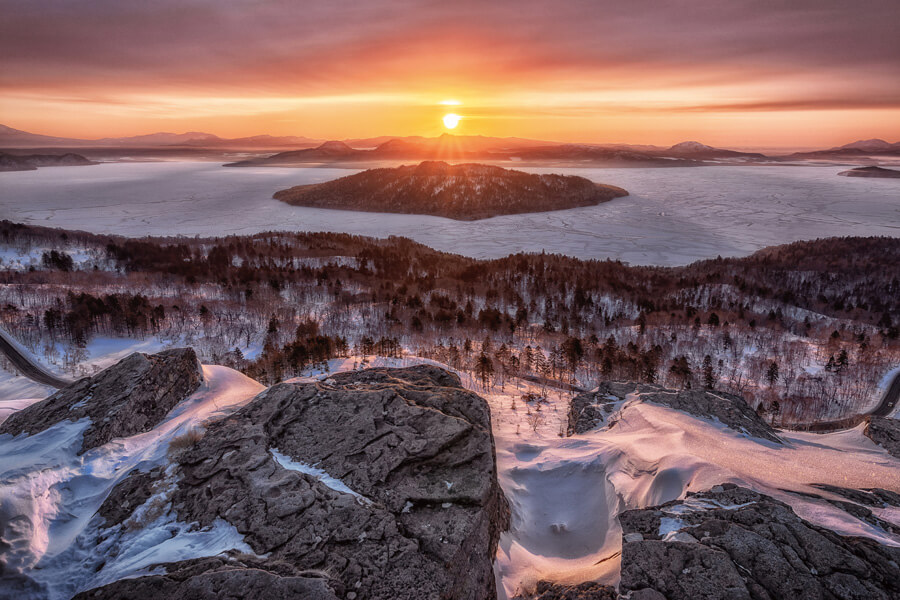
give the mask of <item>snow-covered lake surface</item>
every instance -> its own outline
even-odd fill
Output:
[[[575,174],[626,188],[633,195],[597,206],[547,213],[505,216],[468,223],[430,216],[378,214],[293,207],[270,198],[275,191],[294,185],[325,181],[353,173],[345,169],[317,168],[224,168],[213,162],[160,162],[156,163],[111,163],[88,167],[61,167],[0,174],[0,218],[32,224],[134,236],[248,234],[271,230],[336,231],[375,236],[403,235],[438,249],[483,258],[500,257],[518,251],[563,253],[582,258],[615,258],[635,264],[679,265],[705,258],[746,255],[763,247],[804,239],[843,235],[900,235],[900,180],[837,177],[846,166],[731,166],[654,169],[522,169],[530,171]]]

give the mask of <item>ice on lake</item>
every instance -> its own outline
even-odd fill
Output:
[[[545,213],[504,216],[468,223],[430,216],[382,214],[293,207],[272,199],[273,192],[294,185],[319,182],[346,175],[354,171],[326,168],[225,168],[209,162],[159,162],[155,163],[110,163],[87,167],[61,167],[0,174],[0,218],[25,223],[132,236],[157,235],[210,236],[280,230],[309,231],[336,231],[381,237],[392,235],[406,236],[437,249],[482,258],[495,258],[519,251],[561,253],[583,258],[615,258],[634,264],[680,265],[708,257],[745,255],[766,246],[819,237],[855,235],[900,235],[900,180],[837,177],[847,166],[723,166],[694,168],[570,169],[522,169],[530,171],[576,174],[629,189],[631,196],[597,206]]]

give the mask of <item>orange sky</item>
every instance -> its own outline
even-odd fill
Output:
[[[407,0],[314,3],[204,0],[177,1],[95,0],[91,2],[0,0],[0,123],[46,135],[95,138],[165,131],[206,131],[228,138],[266,133],[332,139],[386,135],[436,135],[444,131],[441,118],[449,110],[464,117],[453,133],[527,137],[563,141],[671,144],[688,138],[723,146],[831,146],[873,136],[900,142],[900,1],[868,0],[862,8],[840,0],[752,1],[695,0],[569,1],[424,2]],[[461,103],[450,108],[439,103],[449,98]]]

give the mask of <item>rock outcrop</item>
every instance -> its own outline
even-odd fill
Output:
[[[636,392],[652,392],[661,389],[655,386],[637,383],[601,382],[596,389],[576,395],[570,402],[568,414],[568,435],[581,434],[606,424],[608,419],[615,411],[616,404],[622,402],[628,394]]]
[[[559,210],[595,205],[629,194],[626,190],[613,186],[597,184],[583,177],[551,174],[533,174],[483,164],[464,164],[452,165],[439,161],[426,161],[416,165],[372,169],[324,183],[298,186],[276,192],[274,198],[293,205],[320,208],[373,212],[434,215],[459,220],[476,220],[502,215]]]
[[[403,369],[376,369],[335,375],[321,383],[275,385],[228,418],[211,424],[196,445],[173,453],[174,468],[130,476],[113,490],[100,512],[107,530],[127,521],[134,510],[164,489],[167,496],[158,503],[171,506],[179,521],[205,527],[220,519],[235,527],[258,557],[237,556],[165,565],[166,574],[124,580],[84,594],[85,598],[123,598],[213,597],[227,586],[253,586],[254,599],[282,597],[368,599],[479,599],[496,597],[492,565],[500,532],[508,527],[509,509],[498,483],[488,403],[462,387],[457,377],[436,367],[422,366]]]
[[[900,458],[900,420],[890,418],[871,416],[867,420],[864,430],[864,434],[877,444],[881,446],[896,458]]]
[[[80,453],[101,446],[115,438],[126,437],[151,430],[164,419],[172,408],[197,390],[203,380],[202,369],[192,348],[167,350],[153,355],[135,353],[95,375],[78,381],[43,400],[13,414],[0,425],[0,434],[35,434],[65,420],[77,421],[84,418],[90,419],[90,424],[84,433]]]
[[[701,418],[715,418],[731,429],[774,442],[781,443],[775,430],[763,421],[746,403],[740,396],[717,391],[701,390],[674,390],[651,384],[612,382],[602,382],[595,390],[575,396],[570,405],[568,416],[568,427],[569,435],[582,433],[603,425],[614,426],[615,420],[610,418],[614,413],[614,406],[622,401],[650,402],[685,412]]]
[[[324,574],[298,571],[286,563],[275,563],[251,556],[235,554],[183,561],[179,563],[159,565],[165,572],[135,579],[122,580],[94,590],[90,590],[76,595],[73,600],[175,599],[208,600],[338,600],[343,596],[336,595]]]
[[[840,487],[827,484],[811,484],[815,487],[824,491],[839,495],[857,504],[880,508],[891,506],[896,507],[900,507],[900,494],[887,490],[879,488],[863,489],[856,489]]]
[[[656,592],[668,600],[813,599],[860,599],[887,600],[900,597],[900,548],[885,546],[866,538],[845,537],[802,520],[785,504],[765,495],[730,483],[655,508],[627,511],[620,516],[624,536],[620,593],[642,593]]]
[[[539,581],[536,586],[535,593],[528,596],[517,596],[514,600],[549,600],[615,600],[619,597],[614,587],[593,582],[589,582],[573,585],[558,584],[546,581]]]

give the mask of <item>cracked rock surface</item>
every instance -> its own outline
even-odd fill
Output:
[[[691,494],[683,501],[674,501],[655,508],[626,511],[620,517],[624,535],[635,534],[623,543],[622,568],[620,593],[653,590],[669,600],[692,600],[859,599],[890,600],[900,597],[900,548],[885,546],[867,538],[845,537],[802,520],[785,504],[765,495],[731,484],[723,484],[703,493]]]
[[[531,600],[615,600],[619,597],[614,587],[593,582],[589,582],[573,585],[558,584],[546,581],[539,581],[536,585],[535,593],[527,598]],[[512,600],[521,600],[525,597],[518,596]]]
[[[700,390],[672,390],[654,384],[611,382],[601,382],[597,389],[575,396],[571,402],[568,417],[569,435],[583,433],[604,425],[614,426],[614,405],[627,399],[658,404],[702,418],[715,418],[731,429],[774,442],[781,443],[776,431],[761,419],[742,397],[718,391]]]
[[[65,420],[75,421],[89,417],[91,424],[84,433],[81,452],[104,445],[112,439],[131,436],[151,430],[165,418],[171,409],[198,389],[203,379],[201,367],[193,348],[170,349],[156,354],[134,353],[112,366],[91,377],[84,378],[42,400],[13,414],[0,425],[0,434],[35,434]]]
[[[864,430],[864,434],[877,444],[881,446],[896,458],[900,458],[900,420],[883,417],[871,416],[867,420]]]
[[[87,598],[119,597],[170,598],[202,589],[206,595],[223,581],[251,582],[263,597],[291,597],[286,591],[300,585],[322,590],[297,597],[364,599],[480,599],[497,597],[492,567],[500,532],[508,527],[509,509],[498,483],[488,405],[482,398],[462,388],[456,376],[433,366],[420,366],[402,369],[378,369],[338,374],[323,382],[276,385],[230,416],[210,425],[200,442],[175,454],[177,484],[169,499],[179,521],[208,526],[219,518],[234,526],[258,557],[251,568],[228,563],[187,561],[166,566],[167,575],[124,580],[83,594]],[[139,506],[162,473],[134,474],[114,488],[100,512],[109,528],[129,517],[128,507]]]

